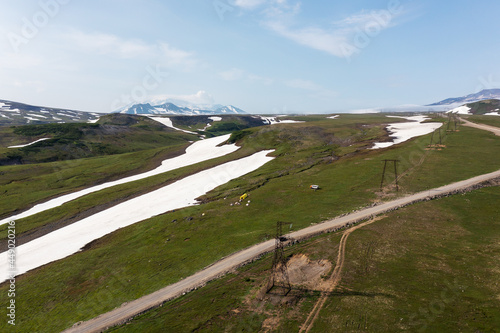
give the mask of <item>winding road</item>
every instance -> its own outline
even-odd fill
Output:
[[[471,122],[467,120],[460,118],[460,120],[464,123],[463,125],[492,132],[493,133],[498,136],[500,136],[500,128],[488,125],[483,124],[479,124]]]
[[[199,272],[176,283],[133,301],[123,304],[122,306],[88,321],[78,323],[63,332],[70,333],[77,333],[101,332],[106,329],[126,322],[132,318],[150,309],[160,306],[165,302],[180,296],[195,289],[202,287],[208,282],[218,278],[237,268],[255,260],[274,249],[275,240],[273,239],[235,253],[207,267]],[[331,232],[387,212],[392,211],[422,201],[471,190],[483,183],[500,177],[500,170],[433,189],[406,196],[392,201],[357,211],[347,215],[329,220],[286,235],[296,240],[303,240],[322,233]],[[474,124],[474,127],[494,132],[500,136],[500,129],[492,126]]]
[[[267,253],[273,251],[275,243],[274,238],[233,254],[191,276],[148,295],[142,297],[88,321],[76,325],[64,332],[78,333],[101,332],[107,328],[121,324],[138,315],[148,310],[159,306],[165,302],[180,296],[188,292],[203,286],[208,282],[218,278],[237,268],[257,259]],[[484,182],[500,177],[500,170],[434,189],[424,191],[375,206],[360,210],[351,214],[333,219],[289,234],[288,236],[296,240],[303,240],[324,233],[334,231],[338,229],[411,204],[435,198],[468,190]]]

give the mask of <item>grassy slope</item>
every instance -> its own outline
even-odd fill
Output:
[[[29,164],[49,162],[74,160],[84,158],[126,153],[182,144],[192,140],[197,140],[196,136],[173,130],[149,118],[129,115],[111,114],[102,117],[97,124],[83,124],[79,123],[65,124],[49,124],[18,126],[11,128],[0,128],[0,165],[23,164]],[[51,138],[23,148],[7,148],[13,141],[17,144],[32,142],[40,138]]]
[[[2,197],[0,204],[0,218],[17,211],[25,210],[35,203],[72,191],[154,168],[164,159],[182,153],[195,136],[171,130],[152,120],[124,115],[110,115],[101,118],[100,124],[49,124],[34,126],[4,127],[0,128],[0,159],[10,154],[17,154],[23,158],[25,164],[0,166],[0,181]],[[30,142],[43,136],[55,138],[26,148],[11,149],[5,148],[13,143]],[[107,150],[91,149],[97,147],[108,147],[113,154],[106,154]],[[57,161],[41,163],[48,159]]]
[[[467,116],[467,119],[472,122],[480,123],[492,126],[500,127],[500,116]]]
[[[168,147],[148,150],[131,153],[72,160],[30,165],[0,166],[2,200],[0,204],[0,216],[5,216],[13,212],[23,210],[35,203],[47,200],[49,198],[90,186],[121,178],[128,175],[149,170],[155,167],[164,159],[173,154],[182,153],[188,144],[181,144]]]
[[[99,210],[151,191],[176,181],[189,175],[234,159],[240,158],[255,153],[250,149],[241,149],[236,152],[231,154],[194,165],[181,168],[144,179],[119,185],[90,194],[71,201],[60,206],[26,218],[16,221],[16,233],[19,235],[26,232],[35,230],[44,226],[68,220],[80,219],[88,214],[94,214]],[[0,232],[7,230],[7,225],[1,225]],[[0,239],[6,239],[6,234],[5,232]]]
[[[118,231],[95,242],[91,249],[36,270],[19,278],[19,288],[23,295],[18,304],[31,308],[33,316],[20,318],[20,325],[27,329],[51,331],[64,328],[79,320],[91,318],[124,302],[150,292],[175,281],[236,250],[271,237],[276,219],[294,221],[294,228],[299,228],[348,211],[377,198],[372,191],[378,187],[381,168],[381,159],[396,156],[410,160],[413,155],[424,152],[420,146],[427,144],[428,137],[382,151],[366,151],[362,154],[348,155],[333,164],[326,163],[316,164],[313,156],[329,158],[332,151],[319,147],[305,145],[294,155],[286,150],[286,143],[291,140],[288,128],[311,127],[312,123],[287,126],[279,125],[261,136],[269,135],[269,140],[282,140],[277,159],[255,172],[218,189],[209,198],[231,197],[226,201],[220,199],[201,206],[179,210]],[[405,187],[408,191],[426,186],[432,187],[481,173],[495,170],[500,163],[500,156],[488,153],[489,164],[484,157],[486,152],[497,150],[500,140],[474,129],[464,129],[446,138],[449,148],[442,151],[429,151],[424,166],[413,166],[407,178],[426,172],[426,164],[435,165],[436,178],[410,179]],[[353,128],[354,119],[347,118],[338,123],[334,120],[327,120],[331,126],[341,126],[336,132],[355,133],[365,129],[368,137],[373,129]],[[229,207],[228,201],[233,200],[244,191],[251,188],[251,206]],[[455,153],[458,148],[470,155],[470,167],[463,167],[462,154]],[[314,182],[320,184],[324,189],[313,193],[307,187]],[[475,144],[488,141],[483,151],[474,149]],[[294,160],[302,161],[296,167],[286,171]],[[249,143],[258,145],[257,139],[248,135]],[[339,150],[339,154],[356,148],[346,147]],[[47,319],[57,317],[57,321]]]
[[[201,134],[211,137],[229,133],[246,128],[262,126],[263,124],[262,119],[249,115],[222,115],[220,121],[213,121],[211,116],[174,116],[170,117],[175,127],[191,131],[197,131]],[[206,127],[208,123],[210,126]]]
[[[402,331],[423,332],[495,332],[500,326],[500,287],[497,276],[500,271],[500,222],[497,217],[500,213],[500,187],[477,190],[471,193],[418,204],[389,214],[383,219],[354,232],[348,239],[346,259],[340,288],[328,298],[311,332],[398,332]],[[182,298],[166,303],[163,307],[148,312],[124,326],[109,330],[114,332],[256,332],[260,330],[265,319],[273,316],[279,318],[279,324],[275,324],[273,332],[297,332],[318,297],[318,292],[299,290],[292,291],[289,305],[257,300],[256,295],[270,274],[271,255],[263,259]],[[286,249],[286,254],[302,253],[315,260],[322,259],[336,261],[340,232],[319,237],[312,240]]]

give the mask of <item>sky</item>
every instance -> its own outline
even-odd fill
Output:
[[[500,88],[500,29],[498,25],[499,1],[495,0],[382,0],[327,0],[90,0],[0,0],[0,99],[44,106],[107,113],[126,105],[161,98],[181,99],[196,104],[214,104],[233,105],[251,113],[330,113],[386,107],[423,105],[492,88]]]

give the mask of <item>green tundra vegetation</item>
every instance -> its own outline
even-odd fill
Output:
[[[112,233],[87,245],[83,251],[24,274],[16,279],[19,293],[17,301],[19,308],[30,308],[30,316],[19,316],[16,327],[20,331],[54,332],[68,328],[76,322],[89,319],[188,276],[227,255],[261,241],[273,238],[276,221],[291,221],[296,230],[380,201],[446,184],[498,169],[500,138],[478,129],[461,127],[459,132],[443,133],[443,150],[428,149],[431,134],[381,150],[369,149],[375,141],[388,140],[385,125],[399,120],[381,115],[342,115],[336,119],[328,119],[324,116],[292,117],[305,122],[236,129],[230,140],[243,147],[235,153],[210,161],[86,196],[39,215],[17,221],[21,239],[24,232],[35,231],[42,226],[59,224],[75,215],[90,213],[203,169],[265,149],[274,149],[275,159],[256,171],[229,182],[200,198],[201,204],[160,215]],[[281,312],[282,305],[262,304],[269,312],[258,312],[240,305],[262,281],[255,276],[268,274],[269,261],[269,257],[241,271],[188,296],[220,294],[216,297],[200,299],[196,306],[182,298],[172,303],[187,315],[179,319],[179,326],[202,331],[220,331],[220,327],[227,327],[229,331],[256,331],[273,311]],[[400,310],[396,309],[411,291],[373,288],[365,292],[362,285],[370,282],[383,284],[393,274],[396,281],[411,282],[394,262],[369,271],[383,274],[372,281],[361,276],[355,281],[345,275],[343,289],[351,303],[359,299],[380,302],[380,306],[394,306],[395,317]],[[384,232],[391,229],[391,216],[357,231],[350,236],[352,244],[369,230],[375,230],[369,236],[381,242],[371,252],[392,254],[402,238],[412,248],[420,242],[409,229],[402,228],[390,233],[396,242],[382,238],[375,228],[385,226]],[[126,154],[117,154],[81,159],[90,165],[101,159],[126,157],[137,164],[123,173],[151,167],[153,158],[174,152],[186,143],[177,146],[152,148]],[[315,255],[315,245],[308,248],[306,243],[286,251],[303,251],[316,260],[324,256],[333,262],[340,233],[329,235],[333,245],[321,245]],[[312,291],[299,300],[300,307],[290,321],[282,319],[279,327],[286,331],[288,327],[298,327],[318,296],[318,292]],[[398,159],[400,192],[394,192],[394,176],[388,173],[384,188],[380,189],[383,159]],[[177,315],[175,311],[167,313],[164,308],[145,315],[144,325],[161,325]],[[447,249],[443,244],[431,243],[410,254],[415,262],[431,256],[432,247],[444,246],[442,250],[452,257],[458,246]],[[351,252],[351,242],[347,246],[346,268],[360,263],[349,258],[367,251],[362,242]],[[357,318],[368,318],[373,332],[384,319],[382,315],[374,322],[375,312],[357,312]],[[21,187],[27,188],[28,168],[24,178],[11,179],[12,190],[22,194]],[[189,317],[184,304],[199,309],[210,301],[214,308]],[[103,179],[89,175],[79,185],[63,186],[62,193]],[[412,302],[411,312],[429,304],[418,292]],[[55,195],[40,186],[32,196],[35,201]],[[243,193],[249,193],[250,205],[231,206]],[[493,188],[479,191],[499,202]],[[457,210],[455,220],[468,218],[464,212]],[[415,227],[408,212],[405,228]],[[437,230],[436,223],[429,226],[420,224],[421,229]],[[320,185],[320,191],[310,191],[310,184]],[[18,204],[19,210],[27,207],[31,200]],[[49,166],[41,176],[51,179]],[[9,289],[5,283],[0,286],[0,293]],[[473,241],[478,248],[481,240],[478,235]],[[479,306],[476,299],[471,299],[471,307]],[[445,235],[435,231],[436,241]],[[420,208],[418,216],[425,215],[426,209]],[[243,284],[238,275],[249,277]],[[348,320],[342,317],[339,322],[344,326]],[[5,166],[13,170],[24,165]],[[3,211],[11,212],[7,203]],[[434,119],[445,123],[445,117]],[[43,166],[61,161],[37,164]],[[483,280],[482,270],[476,274]],[[142,325],[135,331],[144,331]],[[320,254],[323,247],[329,248]],[[109,171],[115,178],[117,173]],[[50,189],[53,183],[46,183]]]

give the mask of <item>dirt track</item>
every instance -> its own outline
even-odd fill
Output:
[[[340,241],[338,255],[336,264],[334,270],[329,278],[330,285],[329,285],[327,290],[323,292],[321,296],[318,300],[305,321],[300,330],[299,333],[304,332],[309,332],[318,316],[322,308],[328,297],[329,293],[335,290],[341,279],[341,275],[344,264],[345,256],[345,250],[348,236],[355,230],[372,223],[382,218],[379,217],[357,225],[344,231]]]
[[[463,119],[460,120],[464,123],[463,125],[492,132],[493,133],[498,136],[500,136],[500,128],[488,125],[473,123],[467,120]]]
[[[72,333],[101,332],[107,328],[125,323],[132,318],[150,309],[160,306],[165,302],[180,296],[188,292],[203,286],[208,282],[222,276],[235,269],[258,258],[274,249],[274,239],[256,245],[231,255],[206,268],[199,272],[176,283],[123,305],[122,306],[88,321],[79,324],[63,332]],[[419,202],[458,193],[462,193],[480,187],[480,184],[500,177],[500,170],[469,179],[411,195],[355,212],[351,214],[333,219],[289,234],[289,236],[297,240],[307,239],[316,235],[337,230],[343,227],[352,225],[361,221],[372,218],[377,215],[392,211]],[[474,124],[480,128],[492,131],[500,136],[500,129],[490,126],[486,129],[483,125]]]
[[[274,239],[258,244],[229,256],[195,274],[180,281],[143,297],[125,304],[118,308],[75,326],[65,331],[69,333],[86,332],[101,332],[107,328],[121,324],[138,315],[152,308],[158,307],[165,302],[180,296],[183,294],[203,286],[208,282],[222,276],[235,269],[258,258],[274,249]],[[373,217],[414,203],[465,191],[477,188],[482,183],[500,177],[500,170],[494,172],[437,188],[418,193],[355,212],[351,214],[333,219],[289,234],[289,236],[297,240],[303,240],[322,233],[331,232]]]

